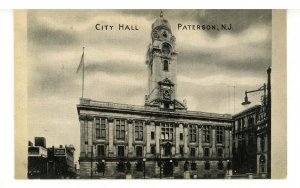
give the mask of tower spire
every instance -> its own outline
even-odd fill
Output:
[[[160,15],[161,19],[163,16],[163,11],[161,10]]]

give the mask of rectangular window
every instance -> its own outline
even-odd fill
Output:
[[[124,146],[118,146],[118,157],[124,157],[124,152],[125,154],[124,150]]]
[[[151,145],[151,154],[155,154],[156,153],[155,150],[155,145]]]
[[[161,128],[161,139],[164,140],[173,140],[173,130],[174,132],[173,124],[169,123],[162,123]]]
[[[96,139],[102,139],[106,138],[106,119],[104,118],[97,118],[96,121]]]
[[[168,71],[169,69],[169,62],[166,60],[164,60],[163,63],[163,69],[164,71]]]
[[[218,126],[216,127],[216,131],[217,143],[223,144],[221,143],[223,143],[224,131],[224,127]]]
[[[203,128],[203,141],[206,143],[210,143],[210,126],[206,125],[204,125]]]
[[[105,149],[104,145],[98,145],[97,148],[97,155],[100,156],[105,156]]]
[[[183,157],[184,153],[184,146],[181,145],[180,148],[180,153]]]
[[[190,125],[189,128],[189,136],[190,142],[196,142],[196,127],[197,129],[196,125]]]
[[[155,133],[153,132],[151,132],[151,140],[154,140],[155,138]]]
[[[141,122],[136,122],[135,125],[135,140],[143,140],[143,123]]]
[[[191,157],[195,157],[196,153],[195,148],[191,148],[190,155]]]
[[[121,139],[124,140],[125,138],[125,120],[116,120],[116,137],[117,139]]]
[[[209,148],[204,148],[204,157],[209,157]]]
[[[142,146],[136,146],[136,156],[138,157],[142,157],[143,155],[143,151],[141,150],[143,150]]]
[[[183,133],[180,133],[180,140],[183,140]]]

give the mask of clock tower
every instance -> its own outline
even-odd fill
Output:
[[[175,46],[176,38],[172,33],[170,23],[163,16],[163,11],[160,15],[152,25],[151,37],[152,41],[149,45],[146,57],[146,64],[148,68],[148,93],[145,98],[145,106],[152,106],[167,110],[174,110],[179,109],[183,110],[187,108],[180,102],[176,100],[176,91],[177,83],[176,79],[177,63],[177,53]]]

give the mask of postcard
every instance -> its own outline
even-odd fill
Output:
[[[286,178],[287,170],[286,69],[286,10],[237,10],[193,10],[189,9],[143,10],[136,9],[130,10],[15,10],[15,178],[20,179],[201,179],[279,179]]]

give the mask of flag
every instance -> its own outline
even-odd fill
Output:
[[[77,69],[76,73],[78,73],[82,68],[82,99],[84,95],[84,46],[83,48],[83,52],[81,58],[80,63]]]
[[[84,51],[81,57],[80,63],[77,69],[76,73],[78,73],[80,69],[84,66]]]

